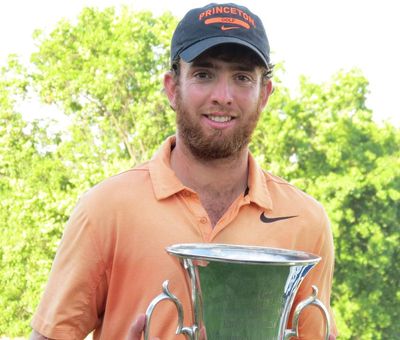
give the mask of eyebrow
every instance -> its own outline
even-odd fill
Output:
[[[216,66],[211,62],[202,60],[201,60],[194,60],[191,64],[192,67],[197,67],[212,68]]]
[[[255,66],[241,63],[237,62],[231,62],[229,68],[233,70],[245,71],[249,71],[250,72],[255,70]],[[206,60],[194,60],[191,65],[191,67],[210,68],[214,68],[218,69],[218,66],[214,63],[210,61]]]

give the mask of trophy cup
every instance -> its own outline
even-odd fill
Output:
[[[183,327],[183,309],[181,303],[168,288],[168,281],[164,281],[162,293],[151,302],[147,309],[144,339],[149,340],[151,326],[151,317],[154,309],[159,302],[166,300],[173,302],[177,308],[178,318],[177,334],[184,334],[188,340],[200,340],[200,329],[205,328],[208,340],[259,340],[287,340],[298,335],[298,320],[303,309],[311,305],[318,306],[325,320],[326,330],[325,340],[329,338],[330,321],[328,311],[317,297],[318,289],[314,286],[310,297],[298,303],[293,316],[291,329],[286,329],[289,315],[297,290],[307,273],[320,261],[320,257],[304,252],[265,247],[199,243],[197,244],[178,244],[165,248],[169,254],[178,258],[186,273],[191,294],[193,325]]]

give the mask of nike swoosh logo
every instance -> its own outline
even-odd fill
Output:
[[[267,217],[264,212],[260,215],[260,220],[265,223],[272,223],[277,221],[289,219],[294,218],[299,216],[297,215],[288,216],[276,217]]]
[[[229,27],[222,25],[221,28],[221,30],[226,31],[226,30],[239,29],[240,27],[235,26]]]

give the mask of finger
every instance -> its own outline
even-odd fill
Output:
[[[203,340],[207,340],[207,335],[206,330],[204,326],[203,325],[200,329],[200,339]]]
[[[144,329],[146,318],[147,317],[143,314],[142,314],[140,315],[139,315],[132,325],[129,331],[128,335],[127,340],[140,340]]]

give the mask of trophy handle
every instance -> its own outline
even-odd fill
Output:
[[[178,313],[178,325],[176,330],[176,334],[184,334],[188,340],[198,340],[198,330],[197,326],[187,327],[183,327],[183,310],[182,305],[178,298],[170,292],[168,287],[169,281],[167,280],[162,283],[162,293],[152,300],[146,311],[146,321],[144,331],[144,340],[148,340],[149,338],[151,318],[153,311],[158,303],[164,300],[168,300],[172,301],[175,305]]]
[[[300,315],[304,308],[308,307],[310,305],[314,305],[318,307],[321,311],[326,321],[326,329],[325,340],[329,340],[330,324],[330,319],[329,314],[326,308],[322,302],[317,298],[318,290],[317,286],[312,286],[313,291],[310,297],[300,302],[297,306],[294,313],[292,321],[292,329],[286,330],[285,329],[284,340],[288,340],[292,337],[299,337],[298,328],[298,323]]]

